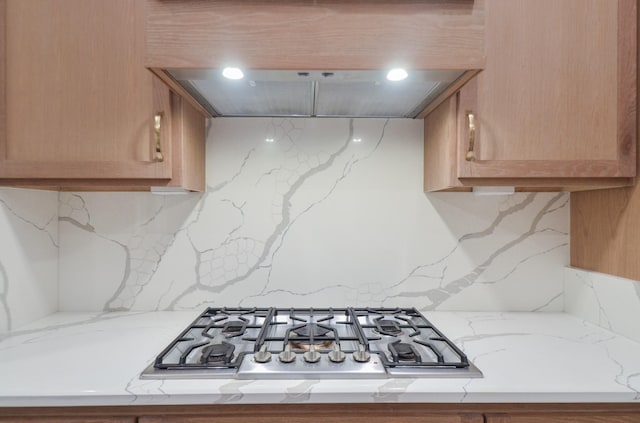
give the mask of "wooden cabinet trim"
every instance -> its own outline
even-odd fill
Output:
[[[220,68],[236,61],[251,69],[343,69],[360,70],[389,68],[391,60],[413,69],[453,69],[470,70],[484,68],[484,1],[429,2],[376,0],[367,2],[366,7],[361,1],[287,1],[275,2],[264,0],[244,2],[201,0],[148,0],[148,9],[145,65],[150,68]]]
[[[464,157],[458,159],[465,162],[459,168],[458,176],[461,180],[467,178],[549,178],[551,174],[555,178],[593,178],[597,177],[612,178],[631,178],[635,176],[635,172],[630,172],[629,166],[617,160],[561,160],[555,161],[533,160],[493,160],[489,161],[479,160],[471,162],[465,161]],[[459,151],[459,155],[464,155],[467,150]]]
[[[179,83],[166,71],[162,69],[158,68],[150,68],[150,71],[154,73],[154,75],[164,82],[172,91],[176,93],[182,98],[189,102],[201,115],[207,118],[213,117],[211,113],[207,110]]]
[[[427,105],[427,107],[416,116],[416,119],[424,119],[439,106],[451,97],[477,75],[481,71],[477,70],[467,71],[449,86],[439,95],[432,102]]]
[[[7,118],[6,113],[6,48],[6,0],[0,0],[0,163],[6,156],[6,144],[7,140],[6,121]]]
[[[545,423],[549,422],[554,423],[638,423],[640,420],[640,414],[634,413],[623,413],[613,412],[591,413],[573,412],[569,413],[563,412],[551,412],[547,413],[543,412],[533,413],[511,413],[485,414],[485,423]]]
[[[193,416],[235,417],[246,421],[253,416],[278,417],[288,419],[298,416],[316,417],[320,422],[320,416],[358,416],[366,414],[385,416],[421,416],[429,414],[451,414],[474,419],[479,415],[535,415],[557,413],[569,414],[581,413],[593,415],[604,414],[617,414],[640,415],[640,403],[629,403],[335,403],[325,404],[321,403],[283,404],[230,404],[154,405],[106,406],[46,407],[0,407],[0,416],[6,417],[49,416],[78,416],[95,417],[110,416],[114,417],[131,416]]]
[[[157,171],[157,163],[150,161],[144,165],[139,162],[100,161],[96,162],[89,161],[81,162],[70,161],[50,162],[20,161],[0,161],[1,170],[0,181],[14,179],[30,179],[34,180],[41,179],[88,179],[87,175],[91,175],[91,179],[171,179],[171,168],[168,174]]]
[[[329,423],[449,423],[484,423],[484,417],[480,414],[458,414],[453,412],[430,414],[426,413],[419,416],[401,414],[397,415],[379,414],[375,412],[364,410],[357,415],[325,415],[321,413],[317,415],[293,415],[288,417],[294,423],[314,423],[318,422]],[[283,423],[283,416],[264,416],[257,413],[251,417],[219,416],[156,416],[142,416],[138,418],[138,423],[212,423],[243,423],[248,421],[258,423]]]
[[[458,95],[454,95],[443,103],[424,119],[424,153],[423,188],[425,192],[434,191],[459,186],[460,184],[456,177],[456,168],[450,164],[456,161],[456,143],[451,141],[457,139],[457,117],[458,109],[457,103]]]
[[[618,158],[625,176],[636,176],[637,125],[637,52],[638,44],[637,21],[637,0],[618,0],[618,125]]]
[[[177,187],[195,191],[205,191],[205,177],[206,170],[205,157],[205,146],[206,142],[205,119],[198,110],[191,106],[190,102],[172,92],[171,98],[172,120],[172,137],[173,177],[168,186]]]
[[[457,189],[466,187],[470,188],[476,186],[511,186],[516,187],[516,191],[527,191],[523,187],[527,188],[534,191],[545,191],[541,188],[552,188],[546,191],[578,191],[594,189],[614,188],[627,187],[633,185],[635,178],[459,178],[460,186],[452,187]]]
[[[58,417],[54,416],[40,417],[22,417],[18,418],[10,417],[4,417],[0,416],[0,423],[137,423],[138,419],[134,416],[128,417],[96,417],[78,416]]]

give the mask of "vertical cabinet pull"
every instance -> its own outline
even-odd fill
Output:
[[[154,162],[164,162],[164,156],[162,152],[161,141],[161,125],[163,114],[163,112],[160,112],[154,115],[154,133],[155,147]]]
[[[475,160],[474,146],[475,144],[475,118],[473,112],[467,112],[467,116],[469,124],[469,135],[468,150],[465,157],[465,161],[471,161]]]

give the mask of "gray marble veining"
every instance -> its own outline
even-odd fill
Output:
[[[0,334],[57,311],[57,269],[58,247],[57,214],[57,193],[52,192],[3,188],[0,192]]]
[[[61,310],[174,310],[200,308],[206,305],[275,306],[370,305],[416,306],[422,309],[562,310],[562,267],[566,264],[568,248],[568,194],[517,194],[505,197],[481,197],[463,193],[422,194],[422,126],[414,120],[351,119],[216,119],[212,124],[207,147],[208,193],[163,198],[144,193],[62,193],[59,199]]]
[[[640,342],[640,282],[610,275],[573,268],[565,268],[565,311],[614,332],[621,334]]]
[[[403,378],[399,379],[273,380],[190,379],[152,380],[140,379],[139,374],[153,359],[158,350],[194,317],[193,312],[107,313],[114,318],[94,313],[57,313],[14,332],[0,341],[0,406],[139,405],[147,404],[280,403],[446,402],[450,403],[471,402],[640,402],[640,344],[587,322],[562,313],[428,312],[427,317],[456,342],[483,372],[484,377],[476,379]],[[39,355],[38,367],[33,365],[33,351],[48,351]],[[109,356],[99,366],[95,366],[95,356]]]

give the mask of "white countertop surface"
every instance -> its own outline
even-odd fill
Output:
[[[0,337],[0,406],[45,406],[153,404],[317,402],[640,402],[640,344],[566,314],[549,313],[425,312],[425,316],[457,344],[485,374],[481,379],[289,380],[141,380],[138,375],[178,333],[198,315],[199,311],[183,312],[107,313],[57,313]]]

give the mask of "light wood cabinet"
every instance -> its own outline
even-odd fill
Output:
[[[0,59],[0,83],[4,88],[0,101],[0,185],[101,189],[147,189],[151,186],[174,186],[196,190],[204,189],[204,117],[196,114],[159,79],[144,67],[145,2],[140,0],[0,0]],[[161,115],[160,126],[156,129],[156,115]],[[198,165],[190,166],[192,160],[198,160]]]
[[[59,417],[51,416],[45,417],[0,417],[0,423],[136,423],[137,421],[136,417],[94,417],[72,416]]]
[[[484,28],[484,0],[462,1],[368,1],[346,0],[342,1],[256,0],[249,2],[221,0],[147,0],[148,8],[146,47],[146,65],[151,68],[214,69],[240,62],[246,69],[352,70],[385,69],[397,62],[411,69],[449,69],[472,70],[482,69],[484,64],[483,34]]]
[[[636,423],[640,421],[640,414],[636,413],[545,413],[547,414],[540,413],[538,414],[489,414],[485,416],[485,423]]]
[[[478,414],[459,415],[455,414],[428,414],[421,416],[395,416],[389,415],[385,416],[375,415],[371,413],[364,413],[359,416],[326,416],[321,414],[314,416],[290,416],[286,420],[293,423],[315,423],[319,422],[328,423],[484,423],[482,415]],[[137,423],[243,423],[250,421],[253,423],[282,423],[284,420],[282,416],[266,416],[254,415],[249,417],[245,416],[233,417],[221,417],[220,416],[193,416],[189,417],[171,416],[164,416],[140,417]]]
[[[541,0],[487,0],[485,4],[486,21],[485,36],[486,65],[484,71],[447,101],[428,114],[425,119],[425,191],[468,190],[474,186],[515,186],[525,189],[577,190],[591,188],[632,185],[636,170],[636,0]],[[469,116],[473,116],[473,129]]]
[[[279,423],[283,422],[300,423],[322,422],[331,423],[544,423],[635,423],[640,421],[640,403],[522,403],[391,403],[342,403],[254,404],[168,405],[146,406],[36,407],[22,408],[18,407],[0,408],[0,422],[9,421],[21,422],[60,421],[99,423],[122,423],[134,420],[140,423],[242,423],[246,422],[265,423]]]
[[[571,266],[636,280],[640,282],[640,246],[638,242],[640,238],[640,187],[637,183],[634,187],[628,188],[575,193],[571,194],[570,205],[570,242]]]
[[[174,89],[190,100],[194,106],[203,112],[215,115],[215,111],[204,102],[199,105],[200,96],[178,84],[166,70],[189,70],[220,69],[235,63],[247,69],[278,70],[381,70],[400,65],[415,70],[458,70],[464,73],[433,101],[438,102],[463,85],[484,66],[484,0],[446,2],[440,1],[316,1],[281,1],[259,0],[249,2],[221,0],[184,0],[178,1],[146,0],[148,13],[145,64]]]

